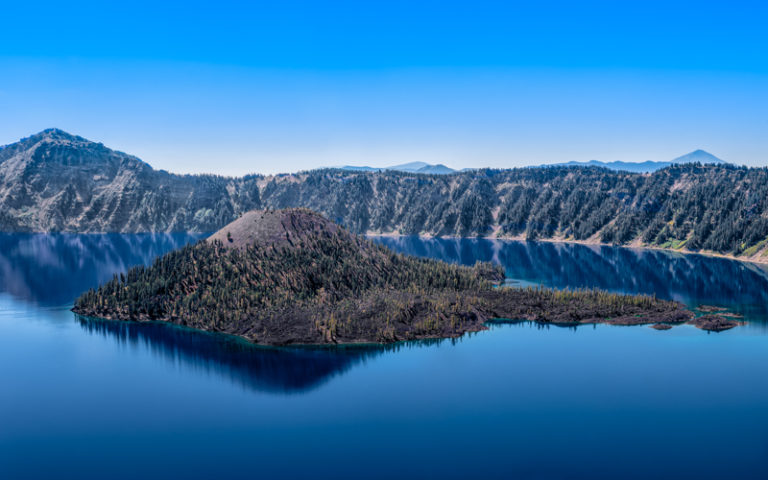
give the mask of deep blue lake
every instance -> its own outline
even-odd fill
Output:
[[[620,292],[654,294],[688,303],[725,306],[744,315],[750,324],[714,335],[685,325],[661,332],[645,327],[590,326],[575,328],[544,328],[528,323],[502,325],[453,341],[402,344],[391,348],[273,349],[254,347],[236,339],[161,325],[79,320],[69,310],[76,295],[111,276],[200,237],[188,235],[0,235],[0,478],[129,478],[536,478],[768,478],[768,275],[762,267],[717,258],[606,247],[464,239],[377,238],[398,251],[468,264],[485,259],[505,265],[510,284],[579,288],[598,287]]]

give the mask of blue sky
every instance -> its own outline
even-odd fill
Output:
[[[768,5],[756,2],[317,2],[115,2],[41,2],[28,6],[20,2],[3,6],[4,25],[0,32],[0,143],[8,143],[53,125],[138,156],[154,166],[176,172],[209,172],[237,175],[249,172],[271,173],[345,164],[386,165],[420,160],[458,167],[503,167],[574,160],[666,160],[700,147],[733,163],[768,165]]]

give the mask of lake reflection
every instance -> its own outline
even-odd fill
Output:
[[[371,237],[376,241],[398,252],[470,265],[478,261],[490,261],[504,265],[507,277],[522,285],[539,285],[558,288],[598,288],[620,293],[645,294],[679,301],[693,307],[703,304],[723,306],[745,315],[749,320],[765,322],[768,318],[768,272],[760,265],[719,258],[655,250],[545,242],[531,242],[479,239],[427,239],[415,237]]]
[[[175,363],[181,363],[194,369],[217,374],[235,383],[257,391],[280,393],[296,393],[310,390],[319,386],[334,376],[343,373],[355,365],[388,351],[394,351],[404,348],[441,343],[437,341],[402,344],[387,347],[359,346],[340,348],[272,348],[257,346],[235,337],[208,333],[161,323],[120,322],[90,318],[76,315],[77,320],[85,331],[113,339],[119,344],[148,350],[157,355]]]
[[[0,479],[73,478],[80,480],[253,478],[342,479],[377,478],[503,479],[514,478],[559,479],[737,478],[763,480],[768,477],[768,331],[760,321],[715,335],[684,325],[662,332],[646,327],[587,326],[576,329],[547,327],[526,322],[490,325],[490,330],[452,340],[410,343],[383,348],[261,348],[236,338],[156,323],[115,322],[75,316],[69,309],[77,295],[118,273],[198,238],[184,235],[0,235]],[[378,239],[398,250],[468,264],[481,260],[498,261],[518,283],[564,287],[601,287],[616,291],[650,293],[685,301],[724,304],[764,319],[767,287],[762,268],[727,260],[603,247],[481,240]]]
[[[598,288],[627,293],[644,293],[681,301],[693,306],[703,303],[727,306],[762,324],[768,314],[768,274],[756,265],[715,258],[658,251],[568,244],[471,239],[423,239],[415,237],[373,237],[379,242],[399,252],[470,265],[479,260],[502,264],[513,284],[529,284],[563,288]],[[145,350],[168,361],[221,376],[250,389],[267,392],[304,392],[320,386],[331,378],[387,351],[404,347],[362,347],[338,349],[302,348],[280,349],[257,347],[235,338],[155,323],[115,322],[74,316],[84,331],[111,339],[121,345]],[[16,298],[42,307],[68,305],[82,292],[135,265],[151,263],[157,256],[202,238],[201,234],[75,235],[19,235],[1,234],[0,241],[0,290]],[[429,342],[406,344],[410,347],[426,346]]]
[[[6,292],[19,299],[30,301],[43,306],[67,305],[83,292],[136,265],[148,264],[160,255],[203,238],[204,234],[175,233],[171,234],[12,234],[0,233],[0,292]]]

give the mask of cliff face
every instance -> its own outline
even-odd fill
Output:
[[[50,129],[3,148],[0,153],[0,231],[132,232],[195,231],[214,231],[239,215],[241,206],[249,209],[259,206],[258,190],[248,191],[241,188],[243,183],[216,176],[181,176],[155,170],[137,158],[56,129]]]
[[[552,239],[654,246],[664,248],[714,251],[765,262],[768,257],[768,169],[695,164],[675,165],[647,175],[583,167],[528,168],[504,170],[479,170],[446,175],[428,175],[398,172],[355,172],[327,169],[291,174],[229,178],[210,175],[177,175],[155,170],[136,158],[57,130],[49,130],[0,149],[0,231],[132,232],[214,232],[251,209],[307,207],[356,233],[395,233],[408,235],[503,236],[533,239]]]

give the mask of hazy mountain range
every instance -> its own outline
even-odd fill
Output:
[[[393,170],[358,171],[331,168],[281,175],[250,175],[238,178],[209,175],[179,175],[157,170],[135,157],[56,129],[50,129],[0,149],[0,232],[213,232],[254,208],[307,207],[358,233],[451,236],[500,236],[536,239],[540,238],[709,250],[746,256],[763,262],[762,253],[768,245],[768,168],[746,168],[713,161],[706,152],[693,152],[648,175],[591,166],[471,170],[445,175],[421,175]],[[419,170],[425,166],[405,166]]]
[[[705,164],[725,164],[726,162],[719,158],[703,150],[699,149],[692,152],[668,161],[625,162],[621,161],[604,162],[595,160],[585,162],[571,161],[570,162],[541,165],[541,167],[570,166],[587,166],[602,167],[618,171],[625,171],[643,173],[653,172],[670,166],[676,164],[698,163]]]
[[[655,161],[633,162],[615,161],[607,162],[592,160],[584,162],[572,161],[562,163],[546,164],[535,166],[534,168],[560,167],[565,166],[570,167],[574,166],[581,167],[587,166],[608,168],[612,170],[645,173],[656,171],[674,164],[698,163],[705,164],[726,164],[723,160],[703,150],[699,149],[669,161]],[[415,173],[436,174],[448,174],[463,171],[474,170],[469,168],[458,170],[453,169],[441,164],[434,165],[423,162],[413,162],[404,164],[387,167],[351,166],[343,166],[339,169],[354,171],[366,171],[373,172],[385,170]]]
[[[442,164],[431,165],[425,162],[411,162],[403,164],[387,167],[353,166],[343,166],[338,168],[343,170],[376,172],[383,171],[395,171],[412,173],[433,174],[448,174],[458,172],[455,170]]]

